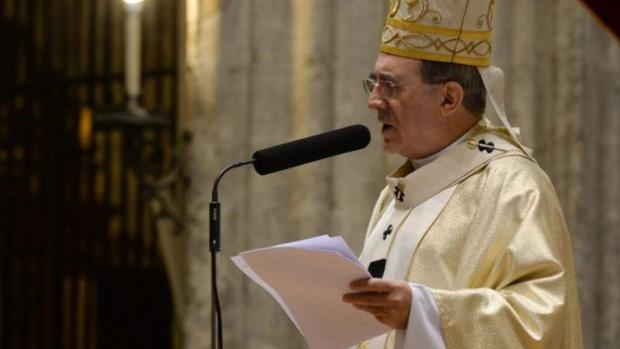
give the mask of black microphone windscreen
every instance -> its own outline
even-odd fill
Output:
[[[290,142],[257,151],[251,156],[255,160],[253,164],[255,169],[259,174],[264,175],[333,156],[363,148],[369,144],[370,140],[370,132],[364,125],[354,125]]]

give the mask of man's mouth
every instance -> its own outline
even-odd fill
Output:
[[[389,124],[384,123],[382,127],[382,132],[384,132],[389,130],[393,128],[393,126]]]
[[[388,121],[390,120],[390,116],[388,114],[380,115],[382,114],[378,115],[378,120],[382,125],[381,132],[383,133],[391,130],[395,127]]]

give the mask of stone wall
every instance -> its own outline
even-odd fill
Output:
[[[499,0],[495,20],[496,64],[505,70],[507,77],[507,98],[508,112],[514,123],[522,127],[526,143],[535,149],[534,155],[553,181],[563,206],[567,222],[572,233],[578,277],[585,348],[613,348],[620,342],[620,252],[620,241],[617,237],[620,217],[620,143],[620,47],[617,39],[603,29],[597,21],[579,1],[558,0],[540,1],[517,1]]]
[[[343,236],[359,252],[370,209],[384,182],[382,177],[401,160],[382,153],[377,117],[367,109],[361,82],[372,68],[387,4],[376,0],[187,0],[187,46],[184,126],[194,135],[189,154],[188,169],[191,181],[188,197],[189,220],[187,306],[184,318],[186,348],[210,348],[210,266],[208,242],[208,206],[213,178],[229,163],[249,158],[254,150],[350,124],[363,123],[370,127],[374,140],[366,150],[267,176],[259,176],[250,168],[233,170],[220,184],[220,200],[223,206],[222,251],[219,260],[219,285],[224,317],[225,345],[230,348],[302,348],[303,340],[276,302],[234,267],[228,258],[241,251],[326,233]],[[619,290],[620,241],[615,234],[619,221],[619,154],[620,52],[617,41],[604,32],[576,0],[498,0],[495,19],[496,65],[505,69],[507,80],[507,108],[513,123],[522,127],[524,141],[535,149],[535,155],[554,181],[573,234],[579,280],[586,348],[611,347],[620,340],[620,297]]]

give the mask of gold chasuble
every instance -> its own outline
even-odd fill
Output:
[[[403,343],[401,330],[362,343],[357,348],[419,349],[402,347],[408,345],[445,347],[449,349],[544,349],[580,349],[582,344],[575,275],[570,238],[556,194],[549,179],[529,155],[529,150],[518,141],[517,130],[510,126],[504,107],[502,70],[491,65],[493,48],[492,37],[494,0],[391,0],[380,48],[381,53],[412,59],[476,66],[484,85],[489,107],[485,116],[496,116],[505,128],[495,128],[484,118],[460,140],[443,151],[431,162],[414,170],[410,161],[390,175],[374,209],[360,259],[375,277],[410,281],[413,287],[423,287],[430,299],[417,308],[414,300],[410,316],[426,311],[426,303],[434,303],[432,314],[439,317],[430,331],[426,326],[415,327],[411,316]],[[443,343],[420,344],[415,341],[436,330],[440,326]]]
[[[569,235],[556,194],[548,178],[538,165],[515,144],[506,130],[492,127],[484,118],[460,143],[452,146],[436,160],[414,171],[409,161],[387,178],[388,185],[382,192],[373,212],[361,258],[366,265],[385,258],[385,277],[404,279],[428,287],[438,308],[442,333],[448,349],[581,348],[582,344],[574,268]],[[430,220],[414,213],[416,208],[447,192],[449,196],[445,198],[440,211]],[[423,232],[410,235],[418,223],[429,225]],[[393,348],[394,332],[385,340],[384,348]]]

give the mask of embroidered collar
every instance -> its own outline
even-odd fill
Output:
[[[513,144],[504,134],[503,130],[493,127],[486,119],[482,119],[478,124],[449,146],[431,156],[424,159],[423,164],[414,170],[414,165],[412,161],[408,160],[385,179],[395,201],[396,207],[414,207],[446,188],[457,183],[493,159],[499,157],[516,155],[530,158]],[[419,164],[421,159],[417,159],[415,163]]]

